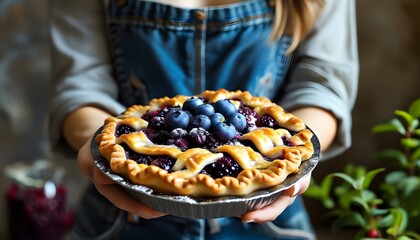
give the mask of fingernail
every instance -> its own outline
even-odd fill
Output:
[[[243,223],[251,223],[255,221],[254,219],[250,219],[246,220],[242,220]]]
[[[295,185],[294,186],[293,193],[291,197],[296,197],[298,195],[300,188],[301,187],[297,184]]]

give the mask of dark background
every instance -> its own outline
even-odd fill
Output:
[[[339,157],[320,163],[312,175],[317,181],[330,172],[341,171],[347,163],[367,166],[369,169],[384,165],[379,161],[372,158],[373,154],[389,146],[395,146],[396,135],[374,135],[370,129],[376,124],[385,122],[392,118],[395,109],[407,109],[410,103],[420,97],[420,46],[419,42],[420,32],[420,0],[357,0],[358,31],[360,64],[360,77],[359,92],[353,115],[353,147]],[[0,191],[2,195],[0,199],[0,239],[5,239],[7,235],[6,207],[3,195],[7,182],[3,170],[6,164],[19,161],[34,161],[42,159],[57,160],[67,171],[69,178],[85,183],[86,179],[81,177],[73,160],[58,158],[49,153],[46,133],[46,110],[47,112],[50,62],[48,46],[48,0],[0,0],[0,183]],[[324,212],[315,201],[306,199],[313,220],[321,239],[334,239],[338,237],[329,232],[329,223],[323,216]],[[73,189],[71,202],[76,207],[81,187]],[[341,232],[340,239],[352,239],[352,234]]]

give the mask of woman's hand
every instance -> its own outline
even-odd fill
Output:
[[[67,140],[74,149],[79,149],[77,160],[80,168],[86,176],[88,176],[99,192],[103,195],[117,207],[121,209],[146,219],[157,218],[166,214],[147,207],[136,200],[129,195],[118,185],[101,172],[94,163],[91,154],[90,148],[91,136],[103,123],[104,119],[110,115],[105,112],[91,107],[84,107],[76,111],[67,118],[64,125],[64,134]],[[304,193],[308,187],[310,182],[310,174],[286,190],[272,203],[264,208],[252,211],[242,215],[243,222],[255,222],[260,223],[272,221],[278,217],[287,207],[293,203],[297,195]],[[321,144],[321,150],[325,150],[328,147],[335,135],[336,127],[336,119],[327,111],[315,108],[304,108],[291,112],[304,120],[318,136]],[[79,123],[85,123],[84,127]],[[74,130],[78,127],[78,131]],[[81,142],[85,142],[84,146]]]
[[[321,152],[326,150],[334,140],[337,129],[337,121],[331,113],[323,109],[311,107],[307,107],[293,110],[291,113],[303,120],[314,132],[320,141],[321,148]],[[273,203],[260,209],[252,211],[241,216],[243,222],[253,222],[262,223],[275,220],[286,208],[293,203],[297,195],[303,194],[307,190],[312,176],[310,174],[299,181],[291,187],[283,192]]]
[[[284,190],[278,198],[272,203],[260,209],[249,212],[241,216],[243,222],[249,222],[262,223],[269,222],[274,220],[289,206],[293,203],[297,195],[303,194],[307,189],[310,183],[311,175],[309,174],[303,178],[286,190]]]
[[[152,209],[147,207],[136,200],[129,195],[118,185],[103,173],[101,171],[94,163],[91,153],[90,146],[90,139],[82,147],[78,153],[77,160],[80,168],[86,176],[88,176],[98,191],[117,207],[121,209],[146,219],[150,219],[160,217],[166,215],[166,214]]]
[[[159,217],[166,214],[159,212],[147,207],[136,200],[126,193],[123,189],[104,174],[101,171],[95,164],[92,158],[90,147],[90,143],[93,135],[98,128],[102,126],[105,119],[110,116],[110,114],[98,108],[86,106],[76,110],[67,116],[63,125],[63,133],[65,138],[71,147],[76,151],[78,151],[77,161],[80,168],[85,175],[88,176],[98,191],[118,208],[139,216],[143,218],[148,219]]]

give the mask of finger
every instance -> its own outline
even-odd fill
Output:
[[[295,197],[290,197],[286,195],[281,195],[281,196],[277,198],[274,202],[260,209],[252,211],[247,213],[242,216],[242,221],[247,222],[252,222],[263,223],[275,220],[288,206],[292,204],[295,199]]]
[[[303,194],[307,189],[310,183],[311,175],[309,174],[301,179],[296,183],[289,188],[283,191],[279,197],[272,203],[267,206],[257,210],[252,211],[247,213],[242,216],[242,221],[247,222],[256,222],[261,223],[275,220],[285,209],[293,203],[297,195]]]
[[[107,185],[112,184],[116,184],[113,180],[100,170],[98,167],[94,166],[93,167],[92,171],[93,173],[91,177],[93,182],[94,181],[96,184]]]
[[[166,214],[155,210],[148,207],[142,204],[130,196],[119,186],[115,184],[113,185],[105,184],[107,185],[97,184],[94,183],[98,191],[117,207],[121,209],[139,216],[143,218],[148,219],[159,217],[166,215]]]
[[[308,188],[310,184],[311,178],[311,174],[309,174],[307,175],[301,179],[295,184],[294,183],[294,187],[298,189],[294,189],[293,195],[292,196],[300,195],[304,193]]]
[[[90,140],[86,142],[79,151],[77,157],[77,162],[80,169],[82,170],[83,174],[89,177],[92,177],[94,174],[94,167],[92,158],[90,150]]]
[[[103,195],[111,202],[117,207],[128,212],[135,214],[143,218],[147,219],[154,218],[166,215],[166,214],[147,207],[136,200],[130,196],[118,185],[114,182],[108,177],[94,164],[90,150],[90,139],[80,150],[77,157],[78,163],[83,172],[86,176],[90,177],[93,183],[99,192]]]

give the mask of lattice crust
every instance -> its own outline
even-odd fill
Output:
[[[99,153],[109,161],[112,171],[128,179],[133,183],[143,185],[162,193],[203,197],[216,197],[232,195],[245,195],[257,190],[275,186],[284,181],[288,175],[298,172],[301,162],[310,158],[313,153],[313,147],[311,141],[313,134],[305,126],[302,120],[287,112],[266,98],[253,96],[247,92],[238,91],[232,92],[221,89],[217,91],[206,91],[197,95],[213,103],[220,99],[230,99],[238,108],[241,103],[254,109],[258,115],[269,115],[276,120],[281,127],[277,129],[267,128],[257,128],[239,137],[239,141],[232,145],[223,145],[213,149],[192,148],[183,151],[174,145],[162,145],[154,144],[141,130],[148,126],[148,122],[141,117],[149,111],[154,111],[160,109],[164,106],[181,106],[188,97],[184,96],[167,97],[151,100],[149,106],[142,106],[136,105],[129,108],[120,116],[108,118],[105,122],[101,134],[97,135],[96,140],[99,144]],[[240,166],[243,170],[235,177],[227,176],[215,179],[208,175],[200,173],[206,165],[214,163],[225,154],[230,155]],[[125,145],[137,153],[152,156],[167,156],[176,160],[170,172],[155,166],[139,163],[126,157]],[[137,131],[116,137],[117,127],[122,124],[130,126]],[[249,141],[253,143],[254,147],[243,145],[242,141]]]

